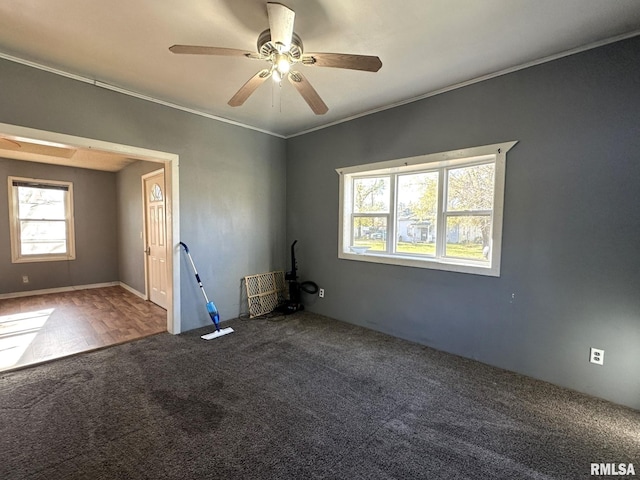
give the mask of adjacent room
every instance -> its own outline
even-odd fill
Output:
[[[0,478],[155,478],[431,478],[635,478],[640,475],[640,223],[640,1],[540,0],[366,2],[189,0],[180,4],[32,0],[26,4],[0,4]],[[265,315],[253,315],[247,276],[272,275],[280,308]],[[204,340],[220,327],[228,334]]]
[[[155,255],[150,251],[164,236],[150,233],[146,230],[155,208],[153,202],[144,202],[153,186],[161,183],[164,191],[164,163],[146,161],[98,151],[81,150],[30,142],[22,139],[1,141],[0,170],[5,178],[0,204],[9,215],[7,228],[1,244],[4,250],[11,253],[3,267],[0,313],[2,317],[3,336],[0,340],[0,369],[15,368],[126,341],[167,330],[166,288],[149,282],[159,275],[152,275]],[[148,255],[143,252],[146,244],[150,245]]]

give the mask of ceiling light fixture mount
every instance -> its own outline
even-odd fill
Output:
[[[257,47],[259,54],[259,58],[268,60],[272,65],[270,71],[275,82],[279,82],[288,75],[293,65],[301,61],[303,50],[301,38],[297,34],[292,33],[291,43],[288,45],[278,42],[272,41],[270,28],[260,34],[258,38]]]

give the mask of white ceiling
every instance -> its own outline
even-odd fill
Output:
[[[140,0],[25,0],[0,2],[0,56],[36,64],[130,92],[285,137],[293,135],[433,94],[471,81],[640,33],[640,0],[402,0],[281,0],[296,12],[295,31],[301,36],[305,51],[379,55],[384,66],[376,73],[306,66],[299,67],[329,107],[327,115],[315,116],[290,83],[265,83],[240,107],[228,107],[227,100],[266,63],[245,58],[171,54],[167,48],[174,44],[208,45],[255,51],[257,35],[268,27],[266,0],[188,0],[174,1]]]

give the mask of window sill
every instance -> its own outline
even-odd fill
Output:
[[[339,251],[337,256],[341,259],[367,262],[374,263],[430,269],[462,273],[496,277],[500,277],[500,270],[499,265],[490,265],[486,263],[474,262],[473,264],[468,261],[451,258],[418,258],[407,256],[368,252],[361,254],[351,253]]]
[[[57,255],[37,256],[25,256],[14,258],[12,258],[12,263],[32,263],[41,262],[64,261],[75,260],[75,256],[67,255]]]

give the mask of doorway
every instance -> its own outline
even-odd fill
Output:
[[[167,310],[168,285],[167,278],[167,253],[166,230],[165,179],[164,168],[142,176],[144,213],[145,265],[145,281],[148,300]]]
[[[166,290],[167,330],[171,333],[176,334],[181,332],[179,279],[180,275],[180,250],[173,247],[179,238],[179,156],[175,154],[87,138],[63,134],[13,125],[0,123],[0,132],[4,138],[18,142],[25,141],[58,148],[68,148],[89,151],[99,151],[122,155],[134,159],[156,162],[164,165],[164,195],[165,203],[164,212],[166,220]]]

